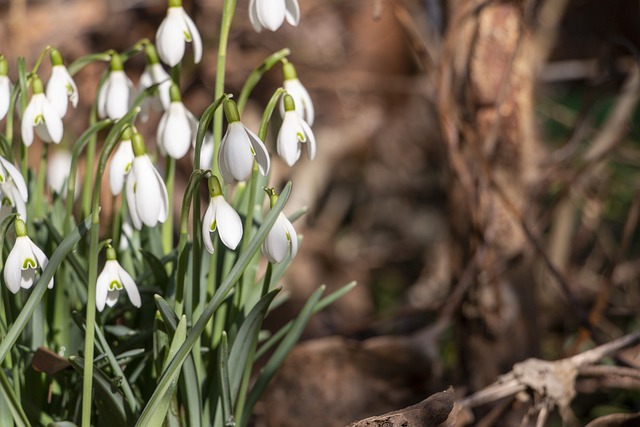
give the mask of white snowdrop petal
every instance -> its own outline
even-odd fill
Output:
[[[154,175],[152,164],[146,155],[135,157],[133,164],[133,171],[136,180],[135,199],[135,206],[141,221],[149,227],[153,227],[157,225],[158,221],[158,215],[161,209],[160,191],[157,180],[153,179]]]
[[[202,42],[201,37],[197,28],[195,24],[191,18],[183,10],[183,15],[186,26],[190,34],[192,40],[194,55],[194,63],[200,63],[202,56]]]
[[[68,99],[66,84],[63,76],[58,71],[57,66],[53,66],[52,74],[47,84],[46,91],[45,90],[46,96],[60,117],[64,117],[67,111]]]
[[[285,113],[281,128],[277,137],[277,151],[280,157],[291,167],[296,163],[300,156],[300,148],[297,135],[300,130],[300,120],[295,111],[290,111]]]
[[[156,36],[156,45],[159,57],[166,64],[172,67],[178,64],[183,58],[185,50],[185,45],[184,34],[185,24],[182,15],[182,7],[172,7],[167,9],[167,14],[157,31]]]
[[[164,125],[162,129],[162,133],[158,132],[158,141],[161,142],[167,154],[175,159],[179,159],[185,156],[191,144],[192,136],[192,127],[190,119],[186,109],[181,102],[173,102],[163,117]]]
[[[22,255],[14,248],[9,254],[6,260],[4,267],[4,280],[7,287],[14,294],[18,292],[20,288],[21,278],[22,272],[21,268],[22,266]],[[16,240],[16,246],[17,244],[17,239]]]
[[[47,132],[50,137],[52,142],[56,143],[60,143],[63,135],[63,123],[61,117],[58,113],[54,107],[47,98],[43,98],[42,105],[42,113]]]
[[[142,226],[142,222],[138,213],[136,202],[135,192],[136,184],[136,179],[134,174],[130,172],[127,177],[126,184],[126,193],[127,205],[133,227],[138,230],[141,230]]]
[[[217,225],[218,234],[223,244],[230,249],[235,250],[242,238],[243,233],[242,222],[240,217],[230,204],[226,202],[223,196],[216,196],[212,202],[215,203],[215,214]]]
[[[9,78],[6,76],[0,76],[0,120],[4,118],[8,111],[10,102],[11,90],[11,84]]]
[[[247,128],[243,126],[248,136],[253,150],[255,155],[255,160],[257,161],[261,174],[265,176],[268,174],[270,166],[270,160],[268,152],[265,145],[257,135]]]
[[[138,308],[141,307],[141,297],[138,289],[133,279],[126,270],[125,270],[115,261],[116,263],[119,277],[130,300],[133,305]]]
[[[310,161],[315,158],[316,150],[316,142],[314,134],[309,125],[302,119],[300,119],[300,124],[307,138],[306,145],[307,155]]]
[[[214,249],[211,234],[211,227],[214,220],[215,209],[214,202],[214,198],[211,198],[209,205],[203,217],[202,222],[202,230],[203,242],[206,249],[210,254],[214,254]]]
[[[237,181],[242,181],[248,178],[251,173],[253,166],[253,155],[249,138],[244,126],[239,122],[233,122],[228,125],[228,133],[225,150],[220,149],[220,155],[224,160],[227,169],[231,176]]]
[[[297,0],[285,0],[286,19],[291,25],[296,26],[298,25],[300,17],[300,12],[299,5]]]
[[[250,0],[249,7],[249,16],[250,22],[256,32],[260,33],[262,30],[262,26],[258,17],[257,12],[257,6],[256,4],[257,0]]]
[[[166,186],[163,179],[155,167],[151,166],[155,176],[157,185],[158,185],[160,192],[159,196],[160,202],[160,209],[158,213],[158,222],[164,223],[168,216],[168,195],[167,191]]]
[[[271,263],[279,263],[284,260],[289,249],[289,242],[286,236],[286,224],[283,222],[287,220],[281,212],[274,225],[267,236],[263,244],[263,253]]]
[[[209,169],[212,167],[212,163],[214,151],[214,147],[213,140],[208,141],[206,136],[201,148],[200,159],[200,164],[197,166],[202,169]]]
[[[256,0],[256,8],[257,16],[262,26],[272,31],[276,31],[283,23],[285,19],[285,5],[284,0],[267,1],[265,0]]]
[[[99,311],[103,311],[106,302],[109,289],[109,285],[111,281],[108,269],[104,268],[100,274],[97,279],[96,286],[96,307]]]
[[[298,239],[297,234],[295,229],[289,220],[285,217],[284,223],[286,232],[288,234],[291,251],[291,256],[292,260],[296,255],[298,250]]]
[[[24,201],[28,201],[28,192],[26,184],[22,175],[18,169],[11,163],[4,158],[0,157],[0,162],[6,171],[9,176],[13,181],[18,191],[20,196]]]
[[[130,81],[123,71],[112,71],[110,77],[110,83],[105,101],[105,110],[108,117],[114,120],[122,118],[129,111],[130,93]]]
[[[37,113],[35,105],[33,103],[29,103],[23,114],[21,125],[21,132],[23,143],[28,147],[33,143],[34,131],[34,121]]]
[[[227,149],[227,144],[229,133],[229,129],[228,128],[221,142],[219,151],[218,156],[218,163],[220,171],[225,182],[230,183],[234,181],[235,179],[228,167],[226,162],[226,158],[225,153]]]
[[[30,240],[28,242],[30,245],[31,250],[34,255],[41,270],[44,271],[49,262],[48,258],[41,249]],[[48,289],[52,289],[54,285],[54,280],[53,275],[48,284]]]

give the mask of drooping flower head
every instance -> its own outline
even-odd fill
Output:
[[[112,308],[116,303],[120,293],[124,288],[132,304],[137,308],[141,307],[141,299],[139,291],[132,277],[120,265],[117,260],[115,248],[114,250],[109,244],[107,247],[106,260],[104,267],[97,279],[96,286],[96,308],[100,311],[104,310],[105,304]]]
[[[264,255],[270,263],[279,263],[285,260],[286,257],[289,253],[292,260],[296,255],[298,248],[298,241],[297,234],[293,226],[283,212],[280,212],[273,226],[263,243],[262,247],[262,251]],[[270,197],[270,202],[272,209],[278,198],[273,188],[265,188],[265,190]]]
[[[57,49],[53,48],[50,51],[50,57],[52,65],[52,73],[46,88],[46,95],[49,100],[61,118],[65,116],[67,111],[68,102],[71,102],[73,109],[77,107],[79,98],[77,86],[65,66],[60,53]]]
[[[137,132],[132,135],[132,143],[134,158],[130,172],[127,177],[126,188],[127,205],[133,226],[140,231],[143,224],[149,227],[155,227],[158,223],[162,223],[167,219],[168,211],[168,197],[165,183],[147,155],[145,149],[143,137]]]
[[[68,177],[69,179],[72,163],[72,155],[67,149],[59,149],[50,154],[46,171],[46,180],[49,187],[56,193],[65,197],[68,186]],[[74,185],[75,192],[74,197],[78,194],[79,190],[78,186],[79,176],[76,174],[76,181]]]
[[[130,127],[126,127],[123,131],[120,138],[120,142],[111,160],[109,170],[109,182],[112,195],[116,196],[121,193],[125,182],[125,178],[129,172],[133,162],[134,156],[131,139],[132,137],[132,131]]]
[[[288,94],[284,94],[284,99],[285,111],[283,121],[277,137],[277,152],[289,166],[293,166],[301,156],[301,143],[306,143],[307,149],[307,156],[311,161],[315,156],[316,144],[314,135],[310,127],[298,114],[295,107],[293,98]]]
[[[254,158],[257,163],[261,174],[266,176],[268,172],[270,164],[269,156],[265,146],[258,136],[243,125],[240,121],[239,114],[235,102],[231,100],[227,100],[224,105],[224,110],[228,125],[226,132],[221,142],[218,158],[219,166],[221,174],[226,182],[243,181],[250,176],[253,166]]]
[[[20,288],[29,289],[34,283],[36,279],[38,269],[44,270],[48,263],[48,259],[41,249],[36,246],[27,235],[26,226],[24,222],[18,217],[15,221],[15,226],[16,240],[14,246],[8,256],[4,268],[4,276],[5,284],[12,293],[17,293]],[[53,277],[48,284],[49,289],[53,288],[54,282]]]
[[[4,56],[0,53],[0,120],[2,120],[6,115],[8,111],[10,102],[11,90],[11,84],[8,75],[8,64]]]
[[[41,81],[36,75],[32,82],[32,90],[33,94],[23,114],[21,125],[21,130],[23,142],[26,146],[30,146],[33,142],[34,132],[34,128],[39,137],[45,142],[50,142],[59,143],[63,135],[63,124],[61,118],[56,110],[44,93],[44,89]]]
[[[173,83],[170,91],[171,99],[171,103],[161,119],[157,132],[157,142],[162,151],[175,159],[180,159],[187,153],[195,135],[198,123],[192,113],[188,111],[182,102],[180,92],[177,85]]]
[[[184,55],[186,42],[193,42],[194,60],[196,64],[200,62],[202,55],[202,43],[200,35],[197,28],[194,23],[184,10],[182,6],[182,0],[168,0],[168,7],[167,14],[157,31],[156,36],[156,43],[160,59],[166,64],[172,67],[178,64],[182,60]]]
[[[153,96],[149,99],[145,99],[141,105],[141,120],[146,121],[148,114],[149,104],[158,112],[165,110],[170,106],[170,96],[171,78],[160,63],[156,49],[152,43],[148,42],[144,46],[147,63],[146,67],[140,77],[139,86],[139,93],[154,85],[158,85]]]
[[[285,60],[282,65],[284,79],[283,86],[286,92],[293,97],[297,113],[307,122],[309,126],[313,126],[314,120],[314,106],[310,96],[306,89],[298,79],[296,70],[293,64]],[[282,117],[284,117],[285,109],[283,98],[280,104],[280,112]]]
[[[15,209],[20,219],[26,222],[26,203],[28,199],[28,192],[26,184],[22,175],[16,167],[7,160],[0,156],[0,221],[2,220]]]
[[[111,56],[110,69],[109,75],[101,87],[98,94],[98,113],[99,117],[104,118],[108,117],[113,120],[117,120],[124,116],[128,111],[130,107],[133,90],[133,84],[127,75],[125,74],[121,58],[115,51]]]
[[[297,0],[250,0],[249,7],[249,16],[251,24],[256,32],[261,32],[263,28],[273,31],[276,31],[283,23],[285,19],[293,26],[298,26],[300,15],[299,5]]]
[[[210,197],[210,202],[202,221],[202,233],[204,245],[208,252],[214,254],[213,237],[217,233],[225,246],[232,250],[234,250],[242,239],[243,232],[242,223],[240,217],[230,204],[226,202],[222,193],[221,187],[217,177],[211,176],[208,181],[208,185]]]

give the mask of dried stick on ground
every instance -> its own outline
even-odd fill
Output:
[[[535,395],[534,401],[544,404],[540,407],[539,420],[545,420],[549,409],[558,408],[566,424],[571,425],[574,418],[570,408],[571,403],[576,394],[575,382],[579,375],[594,375],[594,370],[583,368],[594,364],[622,349],[631,346],[640,342],[640,333],[625,336],[611,342],[571,357],[555,361],[548,361],[532,358],[514,365],[512,371],[502,376],[494,383],[464,399],[460,403],[461,409],[468,409],[497,401],[504,398],[524,392],[529,392]],[[629,374],[632,378],[637,378],[638,370],[633,370],[633,376],[625,370],[618,370],[616,374],[621,375]]]
[[[419,427],[435,427],[445,425],[454,405],[454,392],[451,386],[447,390],[435,394],[417,404],[398,411],[394,411],[383,415],[372,417],[352,423],[348,427],[376,427],[380,426],[389,427],[412,426]]]

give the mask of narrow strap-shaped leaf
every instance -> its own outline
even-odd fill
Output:
[[[99,411],[101,420],[103,425],[126,426],[130,424],[127,420],[127,413],[124,401],[124,397],[120,391],[104,373],[99,368],[94,368],[93,372],[93,376],[95,387],[94,389],[96,394],[94,401]],[[74,369],[82,375],[84,371],[84,359],[73,355],[69,360]]]
[[[240,426],[246,426],[255,405],[265,390],[268,384],[284,361],[284,360],[297,342],[313,313],[313,309],[325,290],[325,286],[323,284],[312,294],[307,302],[294,322],[290,330],[278,347],[261,372],[256,381],[248,396],[245,407],[242,411],[242,417],[238,422]]]
[[[57,269],[64,259],[91,226],[91,217],[86,219],[67,236],[54,252],[50,259],[48,264],[41,275],[26,303],[21,310],[14,323],[8,331],[6,336],[0,343],[0,364],[16,342],[20,334],[23,330],[43,297],[48,284]]]
[[[121,378],[121,386],[131,410],[134,414],[138,409],[138,403],[127,379],[119,364],[115,355],[111,349],[97,324],[96,323],[95,328],[96,337],[98,338],[98,344],[99,348],[106,356],[110,366],[115,376]],[[73,312],[72,315],[74,320],[80,327],[82,329],[86,328],[85,322],[79,312]]]
[[[218,372],[220,388],[220,392],[222,403],[223,417],[225,421],[225,425],[235,425],[233,418],[231,396],[229,381],[229,368],[228,364],[229,360],[229,354],[227,336],[226,332],[223,331],[218,349]]]
[[[190,425],[202,425],[201,418],[202,414],[201,395],[200,391],[201,389],[192,352],[184,363],[182,370],[183,375],[180,379],[180,389],[185,404]],[[159,295],[154,296],[160,314],[165,324],[169,330],[169,336],[173,337],[175,333],[178,323],[178,318],[176,314],[167,302]]]
[[[31,425],[29,421],[8,380],[3,370],[0,368],[0,392],[2,392],[2,396],[9,409],[14,422],[19,427],[26,427]]]
[[[178,382],[177,378],[180,371],[176,371],[170,379],[168,386],[161,397],[155,409],[144,425],[147,426],[160,426],[165,418],[176,388]],[[164,366],[165,373],[167,372],[167,368],[186,338],[187,328],[187,323],[186,316],[182,316],[178,324],[171,343]]]
[[[357,282],[353,281],[327,296],[321,299],[314,308],[314,314],[321,311],[333,303],[352,290],[357,284]],[[257,351],[255,359],[259,359],[287,334],[293,325],[291,320],[267,340]]]
[[[232,288],[257,251],[275,222],[289,197],[291,190],[291,183],[288,183],[282,191],[278,200],[267,216],[264,222],[248,246],[224,280],[203,311],[200,317],[189,333],[186,340],[162,375],[156,389],[145,407],[137,424],[139,426],[145,426],[149,425],[148,421],[161,404],[161,400],[171,386],[172,381],[179,372],[182,365],[200,337],[210,319],[212,318],[221,303]]]

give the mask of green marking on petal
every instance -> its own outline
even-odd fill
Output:
[[[250,146],[250,149],[253,156],[257,155],[256,154],[252,146]]]
[[[68,83],[67,82],[66,87],[67,91],[69,95],[73,94],[74,92],[74,90],[72,86]]]
[[[132,162],[129,162],[125,167],[125,174],[128,174],[132,166]],[[135,190],[135,185],[134,188]]]
[[[285,234],[288,242],[291,242],[291,236],[289,232],[287,231],[285,231]]]
[[[300,132],[297,132],[297,137],[300,142],[306,142],[306,138],[304,134]]]
[[[214,220],[211,224],[209,228],[210,233],[211,232],[214,232],[216,230],[217,226],[217,222]]]
[[[22,270],[33,269],[35,269],[37,266],[37,262],[34,260],[30,258],[25,258],[22,265]]]
[[[186,41],[188,42],[192,42],[192,37],[190,33],[188,31],[184,30],[183,33]]]
[[[1,173],[0,176],[0,183],[4,183],[5,181],[5,179],[3,175]]]
[[[2,200],[2,205],[7,206],[13,207],[13,204],[11,200],[7,197],[3,197]]]
[[[109,291],[122,290],[123,288],[122,284],[118,281],[116,280],[114,280],[110,282],[109,287]]]
[[[43,123],[45,122],[44,118],[42,114],[39,114],[35,116],[34,121],[34,125],[39,125],[37,124]]]

